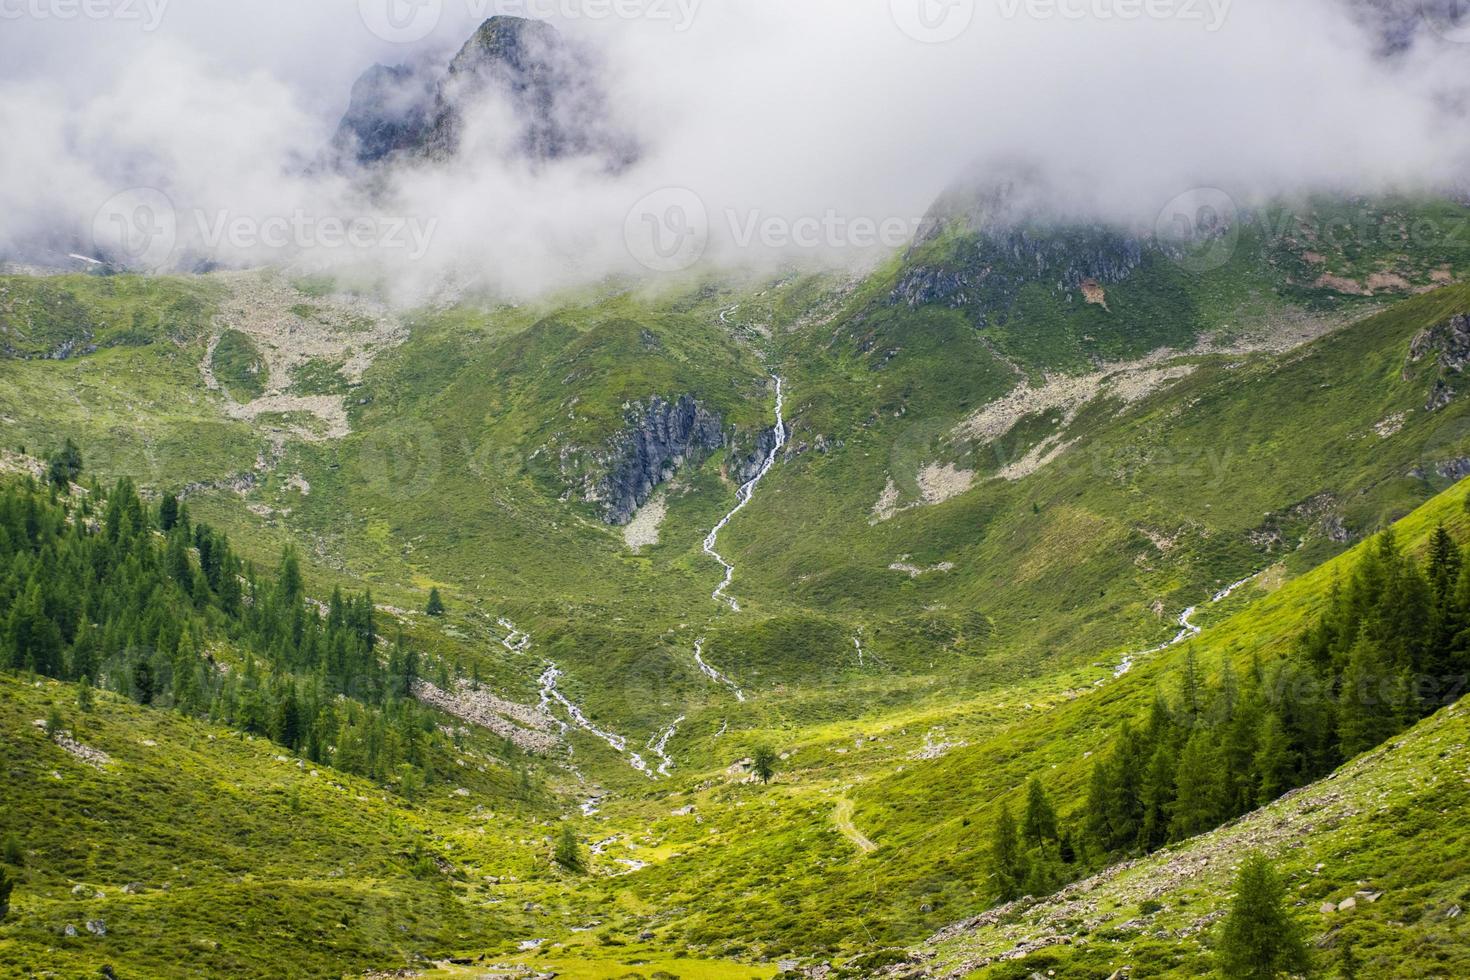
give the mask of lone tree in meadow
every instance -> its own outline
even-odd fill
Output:
[[[762,744],[755,748],[752,755],[752,770],[763,784],[768,784],[775,774],[778,756],[774,749],[767,745]]]
[[[426,610],[427,615],[434,617],[443,616],[446,610],[443,602],[437,588],[431,588],[427,605]]]
[[[579,873],[585,870],[585,864],[577,837],[571,824],[565,822],[559,832],[554,853],[554,861],[565,869],[572,872]]]
[[[1218,961],[1222,973],[1233,980],[1272,980],[1284,973],[1304,973],[1309,966],[1307,949],[1299,928],[1286,909],[1286,889],[1267,858],[1258,851],[1247,856],[1236,876],[1230,912],[1223,925],[1218,952]]]

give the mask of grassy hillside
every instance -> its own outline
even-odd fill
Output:
[[[1312,785],[1225,828],[1073,885],[1055,897],[1003,906],[939,934],[921,949],[926,963],[912,975],[1002,978],[1056,972],[1059,976],[1104,978],[1126,968],[1139,975],[1191,977],[1209,973],[1235,869],[1247,851],[1265,850],[1289,885],[1291,913],[1309,937],[1317,972],[1330,977],[1351,957],[1362,977],[1455,977],[1470,971],[1462,909],[1470,894],[1466,828],[1447,818],[1467,806],[1465,743],[1470,729],[1464,704],[1445,709],[1390,744],[1354,760],[1329,780]]]
[[[876,966],[856,956],[910,944],[992,901],[983,830],[1035,773],[1075,822],[1091,763],[1122,719],[1142,716],[1192,648],[1207,667],[1278,656],[1318,608],[1346,549],[1396,519],[1415,546],[1439,519],[1466,538],[1456,483],[1470,458],[1470,399],[1432,400],[1454,370],[1409,355],[1414,337],[1470,309],[1470,286],[1435,284],[1460,269],[1458,256],[1383,231],[1440,212],[1423,203],[1374,209],[1375,222],[1324,241],[1315,221],[1246,234],[1225,267],[1200,276],[1155,258],[1092,303],[1078,290],[1026,287],[1003,321],[943,305],[894,302],[893,285],[917,265],[963,257],[949,237],[858,282],[831,276],[675,284],[656,294],[611,285],[521,308],[473,304],[409,312],[268,273],[173,280],[74,277],[6,280],[11,344],[0,364],[0,446],[43,455],[73,437],[97,477],[133,476],[150,493],[182,491],[193,516],[229,531],[243,556],[271,568],[288,542],[300,547],[309,596],[369,587],[386,621],[448,674],[534,710],[549,664],[561,669],[556,688],[621,748],[577,723],[529,776],[545,792],[527,801],[502,771],[414,806],[338,774],[311,775],[279,749],[108,698],[88,717],[69,707],[69,691],[6,677],[4,731],[18,739],[17,789],[0,807],[30,853],[0,950],[19,971],[60,955],[68,968],[95,970],[100,949],[123,976],[184,945],[202,971],[265,976],[298,959],[314,976],[472,954],[542,964],[566,975],[766,976],[784,959]],[[580,491],[635,403],[689,394],[720,415],[735,447],[679,469],[661,491],[657,538],[635,550]],[[772,373],[785,379],[790,443],[751,501],[719,537],[741,612],[710,600],[721,571],[700,544],[736,501],[727,461],[749,453],[773,421]],[[115,764],[93,770],[32,725],[51,704]],[[592,874],[574,880],[547,857],[563,817],[592,854]],[[783,756],[771,786],[751,782],[743,762],[763,742]],[[1188,606],[1205,632],[1188,646],[1136,657],[1174,636]],[[655,764],[668,752],[667,779],[634,769],[632,752]],[[109,340],[124,314],[147,342]],[[449,607],[442,619],[421,613],[432,586]],[[1257,576],[1221,603],[1209,597],[1249,575]],[[100,914],[107,937],[84,930]]]

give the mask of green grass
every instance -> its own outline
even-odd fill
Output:
[[[185,864],[210,890],[190,892],[151,940],[131,924],[118,931],[117,967],[162,955],[165,942],[220,941],[200,971],[263,973],[315,942],[306,964],[396,965],[415,955],[512,950],[495,944],[547,934],[559,972],[665,968],[671,950],[721,971],[789,956],[837,959],[914,940],[988,901],[981,831],[994,805],[1039,772],[1068,811],[1080,797],[1086,757],[1167,678],[1174,651],[1098,688],[1122,655],[1172,637],[1178,612],[1247,574],[1274,566],[1271,594],[1253,587],[1197,618],[1212,629],[1197,645],[1211,657],[1277,651],[1317,601],[1321,566],[1348,547],[1328,533],[1339,520],[1354,539],[1416,510],[1449,485],[1434,466],[1470,454],[1469,401],[1425,413],[1429,375],[1403,369],[1412,336],[1470,305],[1470,287],[1452,286],[1394,304],[1315,288],[1306,271],[1366,277],[1390,260],[1416,287],[1454,256],[1425,246],[1312,242],[1250,239],[1223,270],[1198,279],[1158,262],[1108,290],[1109,312],[1047,291],[1022,291],[1009,318],[980,330],[966,311],[889,304],[899,259],[852,288],[832,277],[681,283],[654,294],[607,286],[521,308],[469,305],[411,314],[408,342],[381,355],[347,401],[354,432],[342,441],[286,441],[283,458],[244,490],[197,489],[190,511],[228,531],[247,557],[272,565],[288,541],[301,547],[312,593],[369,586],[378,602],[418,611],[435,585],[450,608],[443,622],[410,615],[403,628],[432,657],[476,672],[497,694],[533,705],[547,659],[563,667],[562,690],[638,750],[679,716],[674,779],[652,783],[596,739],[573,732],[574,755],[538,764],[547,808],[486,822],[452,799],[408,813],[370,797],[329,816],[316,809],[299,842],[253,831],[237,856],[206,849]],[[33,332],[38,352],[120,305],[143,309],[149,344],[108,346],[64,362],[0,359],[0,442],[41,451],[75,437],[93,473],[163,489],[231,479],[270,455],[270,425],[230,420],[200,382],[212,282],[119,279],[59,281],[82,309]],[[772,419],[771,371],[788,380],[791,450],[719,542],[736,567],[737,616],[708,599],[720,573],[699,543],[734,501],[722,453],[678,475],[658,545],[634,556],[580,491],[633,402],[690,393],[717,412],[745,452]],[[1195,373],[1131,406],[1105,400],[1086,407],[1063,434],[1074,445],[1052,465],[1016,483],[989,477],[1059,429],[1053,415],[1026,418],[997,446],[954,439],[955,425],[1017,384],[1009,359],[1030,377],[1193,342],[1200,330],[1240,335],[1280,321],[1360,321],[1290,353],[1189,355]],[[88,941],[52,939],[83,859],[46,840],[13,922],[0,926],[12,962],[39,963],[53,946],[87,956]],[[270,747],[215,743],[174,774],[143,767],[191,815],[237,767],[268,789]],[[546,822],[598,789],[614,795],[578,828],[588,841],[619,837],[593,879],[575,887],[540,870],[553,830]],[[21,802],[36,827],[79,802],[45,781],[51,747],[25,726],[53,695],[16,685],[5,729],[30,738]],[[467,882],[399,881],[388,817],[466,848]],[[913,503],[921,467],[939,461],[976,471],[971,492],[869,523],[888,479]],[[97,739],[124,746],[131,727],[157,725],[159,745],[199,743],[191,728],[113,703]],[[117,841],[162,841],[138,876],[166,879],[179,841],[149,813],[118,825]],[[744,785],[729,769],[761,741],[788,754],[771,788]],[[347,908],[389,909],[404,902],[408,939],[333,920]],[[222,935],[231,915],[251,906],[307,909],[298,929],[255,919],[236,936]],[[485,914],[474,878],[506,869],[526,882]],[[334,365],[315,364],[288,380],[298,394],[342,392]],[[209,869],[258,862],[278,904]],[[842,798],[879,850],[865,858],[832,822]],[[748,693],[745,704],[698,672],[692,648],[703,637],[707,658]],[[506,615],[535,637],[529,652],[506,652],[494,621]],[[221,839],[245,798],[231,791],[201,824]],[[299,316],[331,301],[333,283],[303,282]],[[168,329],[161,313],[201,302],[187,329]],[[232,384],[250,383],[250,352],[234,350]],[[105,774],[82,773],[88,801],[110,793]],[[650,863],[620,878],[613,854]],[[482,804],[499,819],[508,803],[490,788]],[[893,563],[953,569],[909,577]],[[141,785],[115,795],[146,811]],[[1381,437],[1374,426],[1403,413],[1401,429]],[[951,743],[939,758],[923,758],[925,743]]]
[[[213,354],[211,367],[218,382],[235,400],[242,403],[251,401],[263,394],[269,382],[269,371],[257,347],[247,335],[237,330],[230,329],[222,332]]]

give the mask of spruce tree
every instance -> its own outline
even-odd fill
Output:
[[[83,469],[83,464],[80,450],[71,439],[67,438],[61,448],[50,456],[48,462],[48,478],[57,489],[66,490],[80,475]]]
[[[1173,746],[1165,739],[1156,748],[1144,778],[1143,787],[1144,816],[1140,831],[1139,844],[1149,852],[1168,842],[1171,810],[1174,802],[1177,764]]]
[[[1025,876],[1015,821],[1007,804],[1002,804],[1001,810],[993,826],[990,844],[990,861],[998,895],[1001,900],[1008,901],[1019,897],[1020,886]]]
[[[1377,644],[1369,640],[1366,629],[1357,639],[1349,654],[1347,667],[1342,676],[1339,700],[1339,717],[1337,731],[1342,758],[1349,759],[1378,744],[1393,733],[1399,710],[1392,702],[1395,685],[1390,667]]]
[[[774,749],[768,745],[762,744],[755,748],[752,755],[752,771],[760,779],[763,784],[768,784],[774,776],[778,756]]]
[[[437,588],[431,588],[426,608],[427,615],[434,617],[439,617],[444,615],[446,610]]]
[[[1263,805],[1278,798],[1295,784],[1296,755],[1292,750],[1279,716],[1274,711],[1267,714],[1262,724],[1257,750],[1252,766],[1257,781],[1255,801],[1257,805]]]
[[[79,710],[85,713],[89,713],[94,709],[95,699],[91,677],[85,674],[77,681],[77,705]]]
[[[165,533],[171,532],[179,523],[179,501],[172,493],[163,495],[159,508],[159,529]]]
[[[1170,832],[1174,840],[1181,840],[1213,829],[1224,815],[1224,775],[1221,769],[1219,753],[1212,734],[1208,729],[1198,728],[1190,737],[1180,757],[1177,770],[1175,799],[1171,808]]]
[[[1055,812],[1039,780],[1033,776],[1028,784],[1027,801],[1022,821],[1022,833],[1028,844],[1044,850],[1045,841],[1057,838],[1057,820]]]
[[[9,914],[11,896],[16,882],[7,868],[0,867],[0,921],[4,920]]]
[[[580,846],[573,827],[568,823],[563,823],[559,832],[555,848],[554,856],[555,862],[570,872],[580,873],[585,869],[585,865]]]
[[[1230,912],[1222,927],[1217,959],[1222,973],[1233,980],[1272,980],[1284,973],[1305,973],[1309,965],[1307,949],[1299,928],[1286,909],[1286,889],[1264,854],[1252,853],[1247,856],[1236,876]]]

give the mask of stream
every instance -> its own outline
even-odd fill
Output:
[[[711,595],[713,601],[727,603],[733,611],[740,612],[738,601],[726,594],[735,574],[735,566],[724,558],[716,549],[719,534],[752,499],[758,485],[773,467],[781,450],[786,444],[787,434],[783,416],[784,404],[783,379],[773,375],[776,387],[775,424],[774,428],[775,442],[755,476],[737,491],[735,507],[709,532],[703,543],[703,551],[723,567],[724,575],[721,582]]]
[[[1183,611],[1177,621],[1180,629],[1174,638],[1162,644],[1144,651],[1126,655],[1114,672],[1114,677],[1121,677],[1130,671],[1139,659],[1171,648],[1201,634],[1203,630],[1192,621],[1199,610],[1199,606],[1191,606]],[[1217,604],[1226,600],[1239,589],[1259,577],[1262,573],[1258,572],[1228,586],[1213,595],[1208,604]]]

